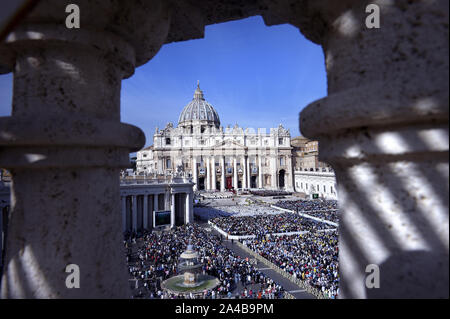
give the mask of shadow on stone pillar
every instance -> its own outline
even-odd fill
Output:
[[[381,12],[381,28],[369,29],[365,24],[367,1],[334,2],[326,7],[319,2],[310,2],[310,6],[296,18],[290,18],[308,38],[323,46],[327,68],[328,96],[307,106],[300,114],[300,129],[305,137],[320,140],[320,159],[331,164],[336,172],[341,213],[339,231],[340,298],[422,298],[433,297],[448,298],[448,262],[449,246],[448,199],[449,170],[448,159],[448,1],[420,2],[395,1],[379,3]],[[381,288],[367,290],[365,283],[367,277],[366,268],[371,263],[380,267]],[[434,265],[425,266],[427,260]],[[308,17],[315,17],[315,24]],[[424,273],[424,268],[431,267]]]
[[[1,292],[2,298],[122,298],[129,297],[124,256],[120,208],[119,168],[129,166],[129,153],[139,150],[146,142],[141,129],[120,122],[120,100],[121,80],[132,75],[135,67],[147,62],[158,50],[166,38],[169,26],[168,10],[164,1],[129,1],[112,3],[108,1],[77,1],[82,15],[81,29],[69,29],[65,27],[65,2],[54,0],[40,1],[27,19],[13,30],[0,46],[0,69],[14,71],[14,87],[12,116],[0,118],[0,165],[9,169],[12,175],[12,209]],[[64,271],[69,264],[79,265],[80,288],[70,290],[66,285],[66,278],[70,275]]]

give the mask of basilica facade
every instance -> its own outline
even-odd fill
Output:
[[[185,107],[180,114],[176,128],[172,123],[168,123],[162,131],[157,128],[153,137],[153,145],[138,152],[136,162],[136,172],[140,175],[167,176],[183,175],[192,178],[195,190],[218,190],[223,191],[233,189],[265,189],[293,191],[293,164],[290,132],[280,124],[277,128],[271,128],[268,133],[266,129],[241,128],[237,125],[225,128],[221,125],[219,115],[212,105],[205,100],[203,93],[198,83],[193,98]]]

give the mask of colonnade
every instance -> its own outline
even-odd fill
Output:
[[[121,200],[122,232],[138,232],[169,225],[171,229],[176,226],[193,222],[193,198],[192,183],[187,188],[185,184],[181,189],[163,187],[159,184],[155,185],[121,185]],[[155,218],[155,212],[170,212],[170,222],[166,225],[160,225]]]

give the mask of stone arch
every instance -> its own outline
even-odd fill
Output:
[[[332,1],[300,0],[223,1],[219,6],[210,1],[200,0],[193,6],[187,1],[91,1],[77,1],[84,9],[84,26],[73,38],[73,32],[60,26],[65,17],[63,4],[56,0],[43,0],[32,8],[31,23],[26,16],[5,41],[0,43],[0,72],[15,72],[13,112],[11,117],[0,118],[0,143],[6,151],[0,159],[0,165],[11,171],[17,205],[13,205],[5,268],[2,297],[126,297],[125,271],[121,268],[119,207],[114,207],[109,199],[119,197],[117,176],[120,168],[128,165],[128,151],[138,151],[144,144],[145,138],[139,129],[120,122],[120,81],[132,75],[135,68],[149,61],[164,43],[203,37],[204,26],[260,14],[268,26],[287,22],[298,27],[306,37],[324,48],[327,68],[328,96],[309,105],[300,115],[300,127],[304,136],[320,140],[322,160],[331,164],[336,173],[341,201],[340,248],[341,298],[370,297],[364,284],[365,268],[368,264],[379,264],[383,279],[392,285],[375,290],[376,297],[448,297],[448,187],[448,148],[448,1],[411,1],[379,2],[383,16],[381,29],[369,29],[364,25],[366,0]],[[67,264],[64,255],[80,260],[81,276],[108,268],[108,273],[97,277],[95,281],[81,277],[85,285],[75,290],[66,289],[63,275],[57,272]],[[11,281],[8,276],[9,266],[17,263],[41,271],[46,286],[36,292],[31,284]],[[49,233],[61,246],[61,259],[48,258],[54,253],[51,246],[43,243],[43,235],[31,223],[33,219],[20,219],[26,213],[50,224]],[[73,208],[68,215],[50,200],[33,206],[35,196],[50,198],[52,194],[64,194],[59,203]],[[417,279],[412,275],[430,256],[439,267]],[[35,263],[31,265],[20,253],[24,243],[33,242]],[[96,245],[79,249],[71,239],[81,228],[83,239]],[[49,155],[36,161],[26,156],[37,151]],[[52,84],[62,71],[68,76],[56,86]],[[100,213],[108,217],[99,224],[91,220]],[[99,130],[80,129],[79,123]],[[403,290],[404,282],[417,289]],[[34,58],[37,49],[45,59]],[[431,281],[437,285],[424,290]],[[35,34],[43,35],[38,39],[30,39]],[[367,194],[364,189],[372,189],[375,193]],[[98,251],[108,252],[103,259]],[[26,107],[32,99],[34,107]]]

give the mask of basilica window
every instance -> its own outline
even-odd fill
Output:
[[[279,145],[283,145],[283,138],[279,138]]]
[[[171,168],[171,159],[169,158],[167,159],[166,160],[166,168]]]
[[[205,126],[202,125],[201,128],[201,133],[204,133],[205,131]]]
[[[170,145],[171,143],[171,139],[170,138],[166,138],[166,145]]]

